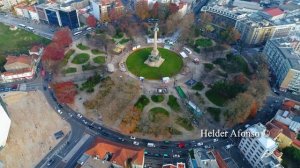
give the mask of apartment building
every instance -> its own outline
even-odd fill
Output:
[[[124,9],[124,7],[121,1],[122,0],[91,0],[90,3],[91,3],[92,11],[91,13],[97,20],[105,22],[110,20],[110,16],[112,11],[113,11],[115,15],[121,15]]]
[[[3,107],[1,103],[0,105],[0,151],[6,144],[6,143],[8,136],[11,123],[11,121],[7,113]],[[2,100],[1,101],[2,103]]]
[[[247,137],[243,137],[238,146],[241,151],[250,164],[255,168],[268,167],[277,168],[282,167],[280,164],[279,160],[277,158],[274,154],[278,146],[276,142],[270,137],[266,134],[267,130],[265,126],[260,123],[253,125],[246,130],[244,131],[247,131],[254,135],[261,135],[253,138]]]
[[[26,1],[24,0],[0,0],[0,9],[7,10],[13,9],[12,8],[13,6],[19,3],[24,2]]]
[[[263,53],[265,56],[269,66],[272,72],[276,77],[276,83],[282,91],[289,91],[295,94],[300,94],[300,57],[299,46],[300,40],[299,35],[293,35],[293,36],[281,38],[269,39],[264,48]]]
[[[273,38],[284,37],[289,35],[295,30],[300,30],[300,24],[299,19],[300,13],[295,15],[292,11],[288,16],[287,14],[288,10],[285,11],[279,8],[272,8],[262,9],[248,10],[244,8],[239,7],[231,8],[220,6],[214,5],[216,6],[204,6],[201,10],[201,12],[209,13],[213,16],[212,24],[218,27],[225,29],[229,27],[233,27],[238,30],[241,36],[241,39],[245,44],[250,45],[264,44],[268,39]],[[290,14],[293,13],[293,15]]]
[[[51,25],[63,27],[68,27],[71,29],[79,28],[80,24],[78,17],[78,13],[77,10],[68,3],[62,4],[52,3],[48,3],[46,4],[39,4],[35,6],[35,8],[39,17],[39,20],[42,22],[47,23]]]
[[[196,148],[190,153],[189,158],[189,167],[194,168],[226,168],[230,167],[223,159],[219,151],[215,150],[209,150],[201,148]]]

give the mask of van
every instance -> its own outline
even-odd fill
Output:
[[[183,50],[189,54],[192,54],[192,51],[186,47],[183,47]]]
[[[153,143],[147,143],[147,147],[153,147],[154,149],[155,145],[154,143]]]

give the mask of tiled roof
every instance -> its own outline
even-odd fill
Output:
[[[300,141],[297,139],[296,138],[293,142],[293,145],[298,147],[299,149],[300,147]]]
[[[273,152],[276,157],[281,158],[281,157],[283,154],[283,153],[276,149],[274,152]]]
[[[8,65],[13,63],[18,62],[26,64],[31,65],[32,60],[31,59],[33,58],[24,54],[23,55],[17,56],[7,56],[6,59],[7,61],[5,65]]]
[[[27,9],[28,10],[32,12],[36,12],[36,10],[34,6],[28,6]]]
[[[289,129],[288,126],[287,126],[284,124],[278,121],[274,120],[272,120],[271,123],[282,130],[282,133],[288,137],[292,140],[295,140],[296,138],[296,134]]]
[[[37,45],[33,46],[30,50],[30,52],[39,52],[39,51],[41,47],[42,46],[38,46]]]
[[[27,68],[19,70],[12,72],[3,72],[2,75],[7,76],[9,76],[21,74],[29,72],[33,71],[32,70],[31,68]]]
[[[105,155],[109,152],[110,153],[112,153],[112,157],[109,162],[112,162],[118,165],[125,167],[125,163],[127,159],[131,158],[133,163],[137,165],[142,165],[144,160],[144,150],[142,149],[124,146],[119,144],[108,141],[98,138],[95,142],[93,146],[87,151],[86,150],[86,154],[94,156],[97,155],[100,159],[104,159]]]
[[[227,164],[226,163],[223,159],[220,154],[217,150],[213,150],[212,152],[214,156],[215,157],[217,162],[219,166],[219,168],[228,168]]]
[[[282,130],[271,122],[268,122],[266,125],[266,127],[269,132],[271,138],[275,139],[282,131]]]
[[[264,12],[272,16],[277,16],[283,14],[283,11],[281,9],[277,8],[267,8],[269,9],[265,9]]]

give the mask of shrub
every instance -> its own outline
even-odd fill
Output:
[[[151,98],[152,101],[158,103],[163,101],[164,100],[164,96],[162,95],[152,95]]]
[[[169,98],[167,103],[170,107],[171,109],[175,111],[179,111],[180,110],[180,106],[177,101],[177,98],[175,96],[171,95],[169,95]]]
[[[140,110],[142,111],[146,105],[147,105],[151,102],[150,101],[147,96],[143,95],[141,95],[137,102],[136,102],[134,106]]]

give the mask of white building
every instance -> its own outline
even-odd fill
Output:
[[[267,131],[265,126],[260,123],[253,125],[243,132],[247,132],[252,134],[250,135],[260,135],[258,136],[253,138],[247,137],[243,137],[239,145],[239,148],[245,157],[251,165],[255,168],[268,167],[268,166],[274,168],[278,167],[282,167],[280,163],[276,157],[273,153],[277,149],[278,145],[273,139],[266,134]]]
[[[11,123],[11,121],[6,112],[2,106],[1,104],[0,107],[0,149],[4,147],[6,144]]]

